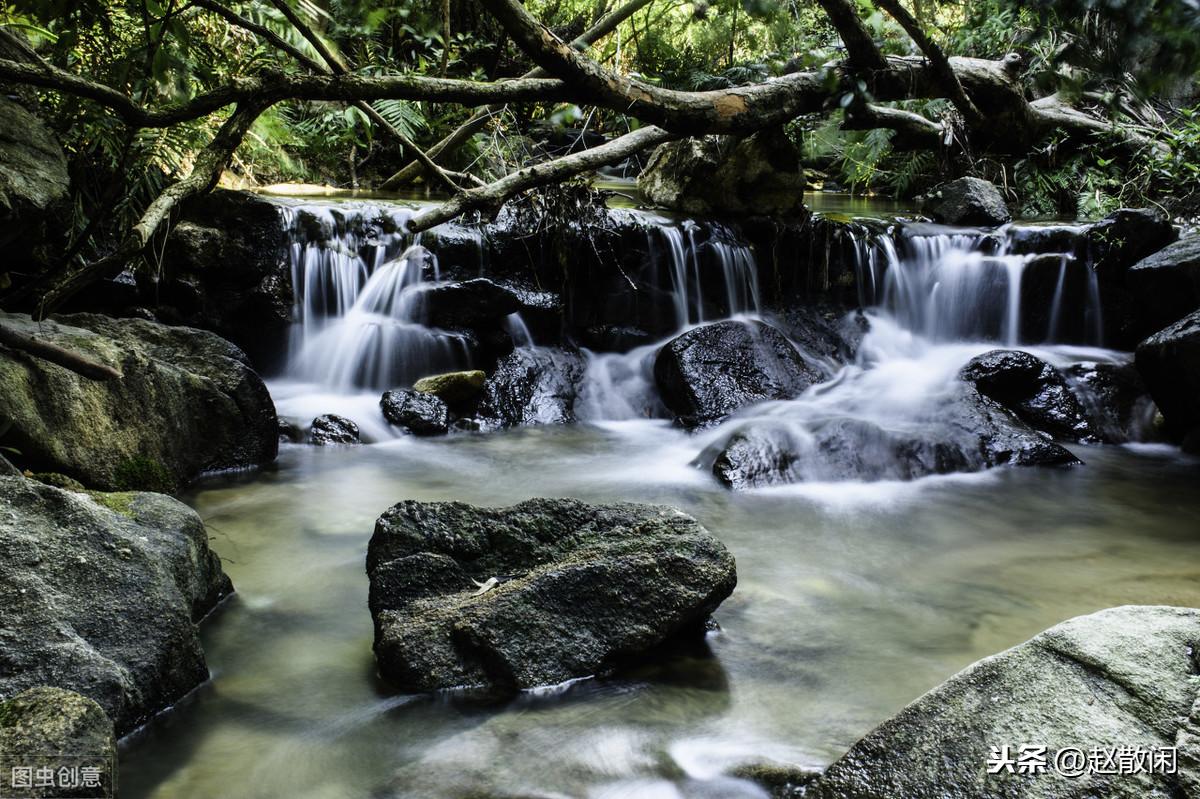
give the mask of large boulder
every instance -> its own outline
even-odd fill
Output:
[[[384,392],[381,398],[380,405],[385,418],[392,424],[403,428],[416,435],[423,436],[441,435],[447,433],[449,421],[449,410],[445,402],[432,394],[409,389]]]
[[[655,360],[654,373],[656,383],[665,405],[688,427],[705,426],[718,421],[739,408],[765,401],[793,398],[826,377],[820,370],[806,361],[786,337],[775,328],[760,322],[724,321],[689,330],[664,345]]]
[[[1142,329],[1148,332],[1160,330],[1200,308],[1200,234],[1192,234],[1135,263],[1126,274],[1126,282],[1138,301],[1138,319]]]
[[[69,178],[64,151],[46,125],[18,102],[0,96],[0,247],[5,253],[6,266],[0,269],[0,289],[4,288],[2,279],[9,265],[19,272],[30,272],[31,261],[43,266],[52,260],[52,254],[43,248],[65,240],[68,225],[63,219],[69,212]]]
[[[460,503],[401,502],[378,519],[368,550],[369,602],[375,623],[375,651],[382,676],[408,691],[473,686],[521,689],[602,673],[679,636],[702,636],[708,617],[736,585],[734,559],[724,546],[690,517],[669,507],[626,504],[592,506],[573,500],[533,499],[508,508],[478,508]]]
[[[929,796],[941,799],[1137,799],[1196,796],[1200,790],[1200,688],[1196,680],[1195,650],[1200,637],[1200,611],[1189,608],[1126,606],[1068,620],[1013,648],[975,663],[920,698],[864,737],[802,792],[805,799],[903,799]],[[1176,764],[1168,770],[1160,756]]]
[[[1003,197],[994,184],[982,179],[971,177],[962,177],[940,185],[933,190],[923,209],[934,221],[950,225],[995,226],[1011,221],[1011,215]]]
[[[97,382],[30,355],[0,349],[0,412],[12,425],[0,442],[19,451],[18,464],[34,470],[65,473],[91,487],[112,490],[147,488],[166,490],[184,484],[204,471],[254,466],[273,461],[278,451],[275,408],[266,387],[237,347],[209,332],[179,327],[168,327],[147,321],[80,314],[37,323],[26,316],[0,314],[0,322],[9,328],[58,345],[120,370],[122,378]]]
[[[958,374],[961,379],[974,385],[980,392],[1014,413],[1033,428],[1057,437],[1077,441],[1092,441],[1099,438],[1084,408],[1061,373],[1049,364],[1026,352],[1014,350],[993,350],[971,359]]]
[[[522,302],[513,291],[486,278],[475,278],[459,282],[436,284],[422,290],[419,296],[421,312],[426,323],[434,327],[449,328],[477,328],[495,325],[507,316],[520,310]]]
[[[1094,430],[1103,441],[1113,443],[1142,440],[1149,433],[1156,408],[1140,375],[1132,363],[1079,362],[1064,370],[1073,390],[1088,413]]]
[[[479,405],[479,417],[483,426],[489,428],[544,424],[564,424],[576,421],[575,407],[586,366],[582,356],[571,350],[538,347],[517,349],[501,360],[485,383]]]
[[[286,353],[294,303],[287,231],[282,206],[258,195],[241,191],[218,190],[194,198],[185,205],[183,219],[171,229],[164,252],[162,278],[158,286],[143,286],[164,318],[213,331],[242,347],[262,371],[278,366]]]
[[[782,130],[777,128],[760,132],[745,138],[714,136],[691,138],[661,145],[653,152],[647,165],[638,178],[639,191],[646,200],[656,205],[697,215],[731,214],[736,215],[807,215],[802,201],[805,185],[804,172],[795,146]]]
[[[906,480],[937,474],[977,471],[1003,465],[1067,466],[1080,463],[1072,453],[1028,427],[990,399],[964,384],[927,419],[917,423],[901,423],[888,428],[867,420],[848,417],[836,417],[800,423],[783,418],[750,420],[702,452],[697,465],[710,469],[720,482],[736,490],[800,482]]]
[[[0,784],[6,796],[15,788],[23,799],[111,799],[115,796],[117,780],[117,749],[112,722],[96,702],[72,691],[51,687],[39,687],[29,689],[0,704]],[[51,780],[39,779],[39,773],[52,775]]]
[[[1180,438],[1200,426],[1200,311],[1196,311],[1142,342],[1137,348],[1135,358],[1136,366],[1171,431]]]
[[[73,690],[98,702],[123,735],[203,682],[209,677],[195,624],[233,589],[209,543],[204,524],[193,510],[168,496],[146,493],[88,494],[64,490],[20,477],[0,477],[0,586],[0,698],[10,697],[28,688],[45,685]]]
[[[1084,258],[1099,275],[1103,284],[1120,284],[1130,267],[1178,239],[1178,233],[1164,213],[1155,209],[1118,209],[1101,220],[1089,226],[1084,237]]]

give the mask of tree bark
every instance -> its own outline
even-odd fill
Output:
[[[104,381],[123,378],[121,372],[107,365],[90,359],[80,354],[47,341],[43,341],[0,324],[0,345],[53,363],[91,380]]]

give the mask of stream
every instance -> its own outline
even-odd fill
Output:
[[[855,360],[797,399],[750,407],[716,428],[689,435],[656,415],[649,366],[657,343],[622,354],[590,354],[577,425],[533,427],[423,439],[395,434],[378,414],[379,384],[405,383],[438,365],[468,366],[458,344],[416,324],[411,299],[427,279],[399,259],[408,242],[392,241],[366,260],[335,255],[320,261],[327,272],[296,300],[302,314],[287,373],[268,383],[281,414],[303,420],[332,411],[360,421],[367,447],[282,446],[278,462],[262,472],[208,477],[183,498],[201,514],[238,592],[201,625],[212,680],[123,744],[121,794],[132,799],[424,797],[556,797],[653,799],[766,797],[764,790],[727,774],[737,765],[767,761],[822,768],[877,724],[972,661],[1012,646],[1067,618],[1124,603],[1200,606],[1197,462],[1162,444],[1068,445],[1087,465],[1064,469],[1000,468],[978,473],[866,482],[817,473],[793,485],[733,493],[692,463],[709,444],[748,420],[767,418],[793,426],[797,436],[833,413],[898,427],[922,424],[965,361],[1007,341],[1058,365],[1129,359],[1089,339],[1095,309],[1057,306],[1033,344],[1013,308],[1024,260],[999,253],[1000,269],[985,270],[969,234],[945,234],[925,248],[891,255],[885,272],[864,254],[870,328]],[[402,499],[505,505],[536,496],[671,504],[693,515],[735,554],[740,582],[703,646],[668,653],[641,668],[486,704],[451,694],[407,697],[388,688],[376,676],[364,559],[376,516]],[[680,238],[680,253],[662,279],[674,289],[678,330],[708,320],[694,297],[700,265]],[[727,311],[741,319],[764,316],[744,253],[722,254]],[[1056,328],[1069,324],[1084,332],[1080,341],[1054,343]],[[376,339],[380,316],[395,321],[393,338]]]

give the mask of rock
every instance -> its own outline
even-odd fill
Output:
[[[0,477],[13,476],[21,476],[21,471],[11,464],[4,455],[0,452]]]
[[[487,378],[486,374],[480,370],[460,371],[424,377],[416,381],[413,385],[414,391],[430,394],[440,399],[448,406],[456,407],[470,402],[480,395]]]
[[[278,435],[280,443],[302,443],[304,440],[304,432],[300,424],[294,420],[281,417],[278,418]]]
[[[1114,443],[1143,440],[1150,427],[1156,408],[1141,377],[1133,365],[1099,362],[1082,362],[1069,367],[1066,372],[1072,388],[1090,417],[1092,426],[1103,442]]]
[[[1200,311],[1196,311],[1147,339],[1137,346],[1135,358],[1136,366],[1173,435],[1181,437],[1200,425]]]
[[[688,427],[704,426],[716,422],[739,408],[765,401],[793,398],[826,377],[802,357],[784,335],[771,326],[758,322],[724,321],[692,329],[670,341],[660,350],[654,365],[655,380],[665,405]]]
[[[1138,318],[1141,328],[1148,333],[1162,329],[1200,308],[1200,234],[1192,234],[1137,262],[1126,272],[1126,282],[1138,301]]]
[[[973,177],[962,177],[943,184],[934,189],[923,209],[934,221],[950,225],[983,226],[996,226],[1011,221],[1011,214],[999,190],[991,182]]]
[[[924,424],[887,429],[867,420],[843,417],[803,422],[781,419],[751,420],[705,450],[697,460],[699,466],[709,469],[726,486],[738,490],[799,482],[909,480],[935,474],[978,471],[1006,464],[1060,466],[1080,463],[1073,454],[1029,428],[990,399],[965,384]]]
[[[1104,282],[1119,284],[1124,278],[1128,268],[1173,242],[1179,237],[1177,232],[1163,213],[1154,209],[1119,209],[1088,228],[1085,238],[1086,259]]]
[[[353,445],[361,443],[359,426],[354,422],[344,417],[333,414],[324,414],[313,419],[310,429],[309,438],[310,443],[318,446],[339,445]]]
[[[575,421],[575,405],[585,369],[584,359],[576,352],[559,348],[519,348],[502,359],[485,384],[479,406],[479,417],[485,428],[541,424],[565,424]]]
[[[69,178],[64,150],[44,123],[19,103],[0,96],[0,247],[5,253],[6,263],[16,265],[30,259],[42,265],[49,264],[54,255],[45,249],[61,242],[65,228],[60,218],[69,212]]]
[[[419,302],[427,324],[443,328],[476,328],[497,324],[507,316],[518,311],[521,306],[520,300],[514,292],[486,278],[477,278],[469,280],[435,285],[421,291]]]
[[[1081,404],[1060,373],[1047,363],[1026,352],[1013,350],[993,350],[971,359],[960,371],[959,377],[975,386],[980,392],[1014,413],[1032,427],[1056,437],[1077,441],[1095,441],[1098,436]]]
[[[218,190],[191,199],[184,207],[183,219],[172,228],[164,250],[162,279],[158,286],[143,285],[145,292],[158,306],[169,306],[180,322],[211,330],[230,340],[247,352],[261,371],[280,366],[286,353],[293,311],[292,278],[282,206],[251,192]]]
[[[449,422],[449,410],[445,402],[435,395],[414,390],[394,390],[383,393],[380,404],[384,415],[390,423],[405,428],[416,435],[423,436],[441,435],[447,433]]]
[[[692,518],[669,507],[626,504],[592,506],[573,500],[534,499],[508,508],[477,508],[461,503],[401,502],[379,518],[367,554],[371,609],[375,622],[375,651],[382,676],[405,691],[471,686],[523,689],[602,673],[677,636],[702,636],[706,620],[737,583],[733,556]]]
[[[96,702],[72,691],[51,687],[38,687],[29,689],[0,704],[0,765],[3,769],[3,785],[6,795],[23,776],[15,770],[31,770],[24,773],[34,777],[39,769],[53,770],[55,786],[39,786],[35,778],[19,794],[27,799],[113,799],[117,782],[117,749],[112,722]],[[64,780],[59,781],[59,771],[62,767],[68,770]]]
[[[1200,611],[1188,608],[1125,606],[1071,619],[1016,647],[973,664],[917,700],[864,737],[805,790],[805,799],[895,799],[899,797],[1061,799],[1135,799],[1194,796],[1200,787],[1200,734],[1194,654],[1200,635]],[[1130,773],[1096,774],[1088,770],[1090,751],[1162,750],[1178,746],[1178,773],[1164,774],[1162,769],[1124,769]],[[1035,773],[988,773],[987,764],[1006,748],[1015,757],[1023,746],[1045,746],[1046,768]],[[1082,749],[1086,774],[1066,777],[1054,767],[1060,752]]]
[[[0,631],[0,697],[9,697],[28,688],[46,685],[76,691],[99,703],[122,736],[209,678],[195,624],[233,589],[216,555],[209,549],[206,528],[193,510],[168,496],[146,493],[80,494],[22,478],[0,477],[0,569],[0,607],[5,608]]]
[[[91,381],[63,368],[23,354],[0,351],[0,406],[13,425],[0,442],[21,452],[17,463],[29,469],[67,474],[94,488],[171,490],[205,471],[256,466],[272,461],[277,453],[277,421],[274,406],[266,387],[238,348],[213,334],[191,328],[169,327],[148,321],[79,314],[36,323],[26,316],[0,314],[0,322],[11,328],[67,348],[120,370],[121,380]]]
[[[655,205],[703,216],[727,214],[781,216],[793,215],[808,216],[803,204],[805,184],[803,169],[795,146],[781,128],[774,128],[740,139],[729,136],[711,136],[692,138],[664,144],[655,149],[638,179],[638,188],[644,198]]]

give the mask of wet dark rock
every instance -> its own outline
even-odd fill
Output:
[[[803,423],[777,419],[753,419],[704,451],[696,461],[729,487],[738,490],[800,482],[910,480],[929,475],[977,471],[1002,465],[1030,465],[1061,466],[1080,463],[1072,453],[1029,428],[991,400],[965,384],[938,411],[920,425],[889,429],[862,419],[837,417]]]
[[[404,428],[416,435],[423,436],[443,435],[447,432],[449,423],[449,410],[446,403],[433,394],[407,389],[384,392],[380,402],[383,414],[390,423]]]
[[[278,434],[280,442],[295,443],[302,443],[304,440],[304,432],[302,427],[295,419],[278,418]]]
[[[1077,441],[1095,440],[1098,436],[1079,400],[1071,390],[1062,374],[1049,364],[1026,352],[1014,350],[994,350],[973,358],[960,372],[959,377],[975,386],[980,392],[1014,413],[1030,426],[1056,437]]]
[[[278,366],[287,349],[293,302],[287,237],[280,205],[250,192],[217,190],[188,201],[181,221],[173,227],[164,251],[162,279],[157,285],[143,284],[143,294],[174,321],[213,331],[239,345],[262,371]]]
[[[55,775],[55,786],[34,787],[21,789],[22,799],[111,799],[116,793],[117,753],[113,725],[102,707],[94,701],[78,693],[54,687],[36,687],[24,691],[0,704],[0,751],[3,755],[5,792],[13,788],[14,768],[34,769],[33,773],[49,767]],[[68,768],[67,781],[58,781],[59,769]]]
[[[480,370],[469,370],[427,376],[419,379],[413,385],[414,390],[435,396],[451,407],[457,407],[471,402],[479,396],[482,391],[487,378],[486,374]]]
[[[648,202],[663,207],[700,215],[785,215],[808,216],[802,202],[805,183],[803,169],[795,146],[781,129],[770,129],[742,139],[728,136],[710,136],[686,139],[661,145],[653,152],[645,169],[638,178],[638,189]]]
[[[660,351],[654,365],[655,380],[665,405],[688,427],[704,426],[716,422],[739,408],[765,401],[792,398],[826,377],[817,368],[806,361],[784,335],[771,326],[758,322],[724,321],[693,329],[668,342]]]
[[[1142,440],[1148,432],[1155,407],[1144,382],[1132,363],[1085,362],[1071,365],[1065,372],[1073,390],[1091,419],[1092,427],[1103,441],[1114,443]]]
[[[476,278],[465,281],[436,285],[421,292],[421,302],[427,323],[435,327],[450,328],[473,328],[494,325],[507,316],[520,310],[521,304],[519,298],[510,290],[486,278]]]
[[[862,313],[849,314],[844,307],[805,304],[791,306],[776,312],[773,319],[791,342],[806,354],[836,364],[843,364],[853,360],[859,344],[869,325]]]
[[[1137,262],[1126,272],[1126,282],[1138,302],[1138,320],[1141,327],[1147,334],[1164,328],[1200,308],[1200,234],[1192,234]]]
[[[478,508],[460,503],[400,502],[379,518],[368,549],[367,570],[370,580],[370,608],[375,621],[375,652],[382,676],[407,691],[477,686],[521,689],[602,673],[679,636],[702,637],[706,619],[736,585],[735,562],[725,547],[690,517],[672,508],[626,504],[594,506],[571,500],[534,499],[508,508]]]
[[[935,188],[922,209],[937,222],[952,225],[981,226],[996,226],[1009,221],[1011,217],[1008,207],[996,186],[985,180],[972,177],[963,177],[943,184]]]
[[[0,96],[0,244],[8,264],[21,265],[18,271],[28,271],[32,262],[44,266],[52,262],[54,253],[63,242],[64,226],[61,215],[69,213],[69,178],[65,153],[53,134],[41,120],[18,102]],[[0,269],[0,277],[6,273],[7,267]]]
[[[28,688],[45,685],[76,691],[98,702],[114,723],[118,734],[125,734],[184,695],[209,677],[195,624],[232,588],[216,555],[209,549],[207,531],[195,512],[167,495],[145,493],[87,494],[60,489],[22,478],[0,478],[0,586],[0,696],[11,696]]]
[[[0,352],[0,407],[13,424],[0,443],[20,451],[18,465],[35,470],[60,472],[95,488],[167,490],[186,483],[204,471],[253,466],[270,462],[276,457],[278,429],[274,406],[266,387],[237,347],[207,331],[81,313],[36,323],[26,316],[0,314],[5,325],[67,348],[118,369],[124,377],[104,382],[87,379],[46,361],[16,353]],[[153,485],[133,479],[151,473],[159,478]]]
[[[1147,339],[1137,346],[1135,360],[1136,366],[1173,435],[1180,437],[1200,426],[1200,311],[1196,311]]]
[[[485,427],[504,427],[535,424],[563,424],[575,421],[575,406],[585,369],[583,357],[575,351],[540,347],[517,349],[501,360],[485,384],[479,406],[479,417]]]
[[[1015,254],[1062,254],[1075,255],[1089,226],[1083,224],[1041,223],[1014,223],[1007,228],[1008,251]]]
[[[1200,757],[1194,651],[1200,636],[1200,610],[1171,607],[1125,606],[1071,619],[1044,632],[1025,643],[971,665],[873,730],[826,770],[802,795],[807,799],[895,799],[899,797],[1061,799],[1130,799],[1193,795],[1199,782],[1194,765]],[[1070,747],[1089,752],[1178,748],[1178,771],[1124,769],[1126,773],[1066,775],[1054,767],[1058,752]],[[989,775],[986,765],[1005,744],[1014,757],[1023,745],[1047,747],[1046,768],[1030,773],[1003,770]]]
[[[318,446],[339,445],[353,445],[361,443],[359,426],[351,420],[335,414],[325,414],[314,418],[311,424],[309,434],[310,443]]]
[[[1178,233],[1164,214],[1156,209],[1119,209],[1088,228],[1085,238],[1086,259],[1103,280],[1117,286],[1124,278],[1128,268],[1178,239]]]

